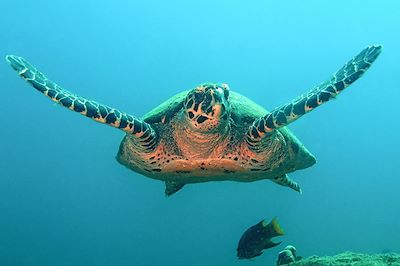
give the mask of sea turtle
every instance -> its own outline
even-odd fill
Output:
[[[266,179],[301,192],[300,186],[288,177],[288,173],[309,167],[316,162],[315,158],[286,127],[287,125],[326,102],[334,98],[353,82],[362,76],[380,54],[382,47],[378,45],[372,45],[363,50],[328,79],[305,94],[284,105],[278,107],[269,112],[244,96],[229,90],[228,85],[224,83],[204,83],[190,90],[177,94],[148,113],[141,119],[107,106],[69,92],[50,80],[22,57],[7,55],[6,60],[18,73],[23,78],[39,91],[57,103],[94,120],[122,130],[126,133],[121,143],[117,156],[119,162],[132,170],[152,178],[164,181],[166,185],[165,194],[170,195],[181,189],[185,184],[212,181],[228,180],[246,182]]]

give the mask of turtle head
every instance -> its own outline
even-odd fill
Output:
[[[191,128],[196,131],[213,133],[222,129],[228,125],[230,116],[229,90],[228,85],[223,83],[205,83],[191,90],[188,94],[184,102],[185,115],[190,123]]]

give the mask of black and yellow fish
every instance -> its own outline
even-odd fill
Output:
[[[270,223],[268,223],[264,220],[263,220],[246,230],[240,239],[237,249],[237,255],[239,259],[249,259],[258,256],[262,254],[264,249],[271,248],[280,244],[282,242],[275,243],[271,241],[271,238],[284,235],[284,232],[274,217]]]

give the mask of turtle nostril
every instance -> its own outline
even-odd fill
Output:
[[[193,112],[189,111],[188,114],[189,118],[192,119],[194,118],[194,116]]]

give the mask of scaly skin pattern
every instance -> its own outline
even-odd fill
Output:
[[[37,90],[42,93],[53,101],[71,110],[79,113],[98,122],[110,125],[110,126],[115,127],[135,136],[138,143],[138,148],[152,151],[156,145],[156,136],[150,125],[128,114],[107,106],[74,94],[62,88],[58,85],[50,80],[27,61],[24,58],[12,55],[8,55],[6,59],[13,69],[25,80],[29,83]]]
[[[283,127],[296,120],[305,114],[312,111],[317,107],[332,99],[333,99],[351,84],[362,76],[369,68],[379,55],[383,47],[379,45],[373,45],[366,48],[348,62],[329,79],[314,88],[306,94],[301,96],[289,103],[276,108],[272,111],[264,116],[254,121],[253,125],[249,130],[247,136],[248,144],[253,147],[259,144],[261,139],[270,135],[275,129]]]

